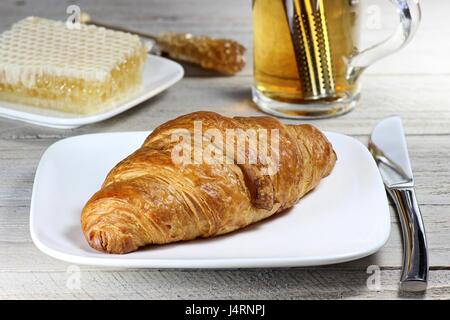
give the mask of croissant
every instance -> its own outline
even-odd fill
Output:
[[[83,209],[81,216],[82,231],[90,246],[100,251],[119,254],[131,252],[149,244],[163,244],[228,233],[273,215],[293,206],[300,198],[317,186],[322,178],[330,174],[336,162],[336,154],[326,137],[312,125],[285,125],[271,117],[240,117],[230,118],[211,112],[196,112],[179,117],[160,126],[151,133],[140,148],[116,165],[108,174],[100,190],[92,196]],[[269,132],[278,138],[276,148],[266,141],[268,152],[255,152],[251,132]],[[216,162],[195,161],[196,147],[209,148]],[[194,152],[183,156],[185,161],[174,161],[174,149],[186,151],[191,146]],[[218,135],[229,137],[229,132],[241,133],[223,143]],[[200,123],[202,135],[195,135]],[[238,142],[247,146],[243,149]],[[224,149],[231,151],[220,153]]]

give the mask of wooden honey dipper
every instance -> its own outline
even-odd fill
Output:
[[[114,30],[135,34],[141,37],[153,40],[159,48],[161,52],[167,54],[170,58],[199,65],[203,68],[213,70],[226,75],[233,75],[240,71],[244,68],[246,62],[244,56],[246,48],[236,41],[228,39],[214,39],[207,36],[195,36],[189,33],[165,33],[158,35],[154,35],[149,33],[131,30],[120,26],[111,25],[101,22],[92,19],[89,14],[83,12],[80,19],[81,23],[92,24]]]

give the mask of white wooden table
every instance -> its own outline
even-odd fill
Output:
[[[86,133],[122,131],[148,130],[176,116],[196,110],[210,110],[229,115],[254,115],[261,114],[250,101],[251,69],[251,18],[250,1],[242,0],[213,1],[203,0],[178,0],[88,1],[77,1],[80,6],[98,19],[152,32],[173,31],[187,31],[237,39],[249,48],[248,56],[249,64],[243,72],[234,77],[220,77],[186,65],[186,77],[168,91],[128,112],[102,123],[66,131],[44,128],[0,118],[0,299],[26,298],[65,299],[96,298],[143,298],[147,299],[176,298],[241,298],[245,299],[350,298],[450,298],[450,45],[450,22],[446,17],[450,9],[450,1],[434,0],[423,0],[423,22],[415,40],[402,51],[371,68],[364,78],[361,106],[344,117],[311,122],[323,129],[352,135],[365,143],[372,128],[379,120],[391,114],[399,114],[403,118],[417,184],[417,191],[428,235],[431,268],[429,289],[425,295],[399,295],[397,283],[400,275],[402,249],[398,218],[392,209],[392,234],[386,246],[376,254],[364,259],[334,266],[313,268],[194,271],[172,270],[133,270],[81,267],[81,284],[79,289],[67,284],[71,270],[69,264],[55,260],[41,253],[31,241],[29,230],[29,205],[34,174],[41,155],[49,145],[62,138]],[[19,19],[31,15],[65,19],[67,1],[49,0],[1,0],[0,5],[0,31]],[[365,12],[372,20],[364,28],[364,43],[373,43],[387,35],[395,23],[395,17],[387,1],[367,0],[371,4],[381,5]],[[381,267],[381,287],[378,291],[369,289],[366,284],[368,278],[367,269],[371,264]],[[377,9],[382,15],[377,20]]]

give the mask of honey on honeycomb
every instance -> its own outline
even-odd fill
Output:
[[[145,48],[137,36],[93,26],[82,26],[74,29],[66,27],[65,23],[39,18],[29,17],[13,25],[11,29],[0,35],[0,100],[26,104],[49,109],[78,114],[90,114],[105,110],[113,104],[129,97],[141,84],[143,67],[147,56]]]

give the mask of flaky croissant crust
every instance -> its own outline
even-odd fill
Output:
[[[285,125],[272,117],[240,117],[230,118],[211,112],[196,112],[179,117],[164,124],[151,133],[140,148],[113,168],[106,178],[102,187],[86,204],[81,215],[82,230],[90,246],[98,250],[110,253],[127,253],[150,244],[162,244],[224,234],[241,228],[291,207],[303,196],[318,185],[321,179],[330,173],[336,163],[336,155],[330,143],[320,131],[311,125]],[[175,143],[171,134],[180,129],[194,130],[194,121],[202,121],[202,130],[217,129],[223,132],[227,129],[279,129],[279,147],[278,170],[272,175],[262,174],[262,164],[241,164],[233,158],[230,163],[175,164],[172,160],[172,151]]]

